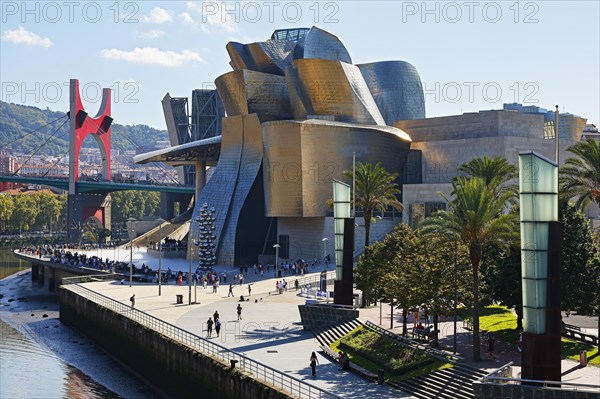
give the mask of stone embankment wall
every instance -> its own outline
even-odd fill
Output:
[[[255,380],[248,375],[175,341],[120,314],[105,308],[67,289],[61,288],[59,292],[60,316],[61,321],[88,335],[99,345],[136,372],[148,380],[168,395],[177,398],[190,398],[209,397],[235,399],[282,399],[291,397],[274,388]]]

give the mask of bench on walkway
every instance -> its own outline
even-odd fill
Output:
[[[354,372],[361,375],[369,380],[373,381],[377,381],[377,374],[371,372],[349,361],[349,369]],[[326,346],[320,346],[321,350],[329,357],[337,363],[338,361],[338,354],[330,348]]]
[[[412,339],[424,340],[428,341],[432,338],[433,334],[430,332],[428,332],[424,329],[419,329],[415,327],[415,328],[412,329]]]

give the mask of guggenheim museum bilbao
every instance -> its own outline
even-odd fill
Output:
[[[180,179],[196,186],[195,208],[191,218],[188,242],[198,239],[200,229],[196,221],[203,203],[215,208],[216,257],[219,264],[253,264],[262,255],[274,254],[273,244],[280,243],[279,258],[321,258],[326,254],[333,254],[333,214],[326,201],[332,198],[332,179],[349,182],[341,173],[352,169],[353,157],[364,163],[381,163],[389,172],[398,173],[405,209],[403,213],[386,213],[371,227],[371,240],[379,240],[397,224],[403,222],[414,225],[444,204],[438,192],[449,194],[450,180],[457,175],[457,166],[476,156],[503,156],[516,164],[519,151],[534,150],[551,158],[554,154],[553,117],[542,109],[511,104],[502,109],[444,117],[426,118],[424,91],[415,66],[403,61],[384,61],[354,65],[350,54],[338,37],[317,27],[276,30],[267,41],[247,44],[231,42],[226,45],[232,70],[215,79],[216,90],[198,89],[192,91],[191,108],[187,98],[166,95],[162,101],[171,147],[136,156],[135,161],[139,163],[160,161],[179,167]],[[572,114],[562,114],[559,121],[562,159],[567,146],[581,139],[586,120]],[[363,246],[364,229],[359,223],[356,232],[356,250]],[[189,245],[188,257],[197,258],[195,245]]]

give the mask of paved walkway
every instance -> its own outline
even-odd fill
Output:
[[[222,285],[216,294],[212,294],[212,288],[197,288],[197,298],[200,303],[188,305],[188,286],[167,285],[162,287],[162,295],[158,297],[158,289],[156,285],[148,284],[136,284],[132,287],[118,282],[106,282],[88,283],[83,285],[97,292],[127,304],[131,295],[136,293],[136,308],[191,332],[206,337],[206,321],[218,309],[222,323],[221,337],[214,336],[210,339],[224,346],[241,353],[272,367],[346,398],[364,398],[366,394],[369,399],[411,397],[388,386],[380,386],[348,372],[337,371],[338,366],[319,354],[319,346],[312,334],[302,330],[297,305],[306,302],[294,289],[279,295],[268,295],[275,287],[275,279],[266,279],[252,283],[252,293],[248,301],[242,303],[242,320],[238,322],[236,311],[240,294],[247,298],[247,284],[235,286],[234,291],[235,297],[227,297],[229,285]],[[319,363],[317,367],[317,377],[313,379],[310,374],[309,357],[313,351],[317,352]],[[184,294],[184,305],[175,305],[176,294]],[[293,282],[293,277],[285,277],[288,282]]]

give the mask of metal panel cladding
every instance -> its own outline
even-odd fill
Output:
[[[317,59],[302,59],[293,61],[293,66],[286,70],[288,85],[288,92],[298,97],[291,99],[292,104],[302,103],[302,108],[306,110],[308,115],[333,115],[337,121],[375,125],[385,125],[385,122],[358,68],[352,65],[336,61]],[[302,119],[306,115],[293,115],[297,119]],[[294,111],[300,108],[294,105]]]
[[[401,173],[403,164],[410,147],[410,137],[399,129],[386,126],[370,126],[321,120],[307,120],[305,121],[279,121],[263,123],[264,169],[264,179],[266,210],[266,216],[291,217],[325,217],[329,209],[325,202],[332,197],[332,179],[343,179],[341,172],[352,169],[352,157],[355,152],[361,162],[373,163],[380,162],[391,173]]]
[[[420,77],[415,67],[409,63],[402,61],[384,61],[357,65],[361,72],[372,95],[387,124],[391,126],[395,121],[419,119],[425,118],[425,102],[423,89]]]

